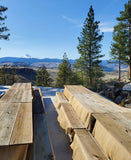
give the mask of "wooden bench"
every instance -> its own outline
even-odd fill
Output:
[[[93,114],[94,118],[95,116],[96,122],[93,131],[93,133],[92,133],[94,137],[100,145],[104,151],[108,156],[110,159],[117,160],[117,159],[122,160],[126,159],[127,160],[131,160],[131,114],[129,113],[118,113],[116,114]]]
[[[60,92],[56,92],[56,106],[54,106],[58,109],[60,109],[61,105],[64,104],[68,103],[68,102],[65,96],[64,97],[64,93]]]
[[[74,129],[81,129],[85,128],[85,127],[82,122],[77,115],[72,107],[69,103],[63,103],[61,106],[60,111],[58,117],[58,122],[59,122],[61,127],[64,129],[65,129],[67,135],[68,134],[70,138],[70,141],[72,141]]]
[[[84,160],[109,160],[107,156],[105,154],[102,149],[98,144],[94,138],[89,131],[81,129],[76,129],[74,130],[75,134],[73,141],[71,145],[71,147],[73,151],[73,156],[72,158],[76,160],[81,160],[79,159]]]
[[[0,160],[25,160],[26,158],[27,153],[29,144],[33,143],[33,131],[32,112],[32,98],[33,100],[32,93],[32,89],[23,89],[22,84],[21,85],[19,84],[21,87],[19,88],[9,89],[5,94],[0,100]],[[25,87],[26,85],[27,84],[23,84]],[[17,86],[17,84],[14,85]]]

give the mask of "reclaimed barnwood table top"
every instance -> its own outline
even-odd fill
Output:
[[[23,89],[26,84],[19,84],[18,86],[21,86],[20,88],[12,89],[12,88],[8,90],[5,94],[0,100],[0,146],[14,145],[17,144],[28,144],[33,142],[33,131],[32,112],[32,90],[30,89]],[[16,83],[14,86],[16,86],[18,85]],[[29,84],[26,85],[29,86]]]

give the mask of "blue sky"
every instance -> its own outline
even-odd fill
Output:
[[[105,54],[104,59],[109,59],[110,45],[112,40],[112,36],[113,26],[117,24],[116,17],[120,16],[120,11],[124,10],[124,4],[128,2],[128,0],[1,0],[1,4],[8,7],[8,11],[6,12],[7,18],[5,22],[8,27],[10,31],[11,36],[9,41],[1,40],[0,45],[1,48],[0,53],[0,57],[11,56],[16,57],[14,56],[20,57],[25,56],[23,55],[28,54],[32,57],[43,58],[62,58],[65,51],[67,54],[69,59],[74,59],[79,58],[80,54],[79,56],[77,49],[78,42],[77,38],[82,30],[82,26],[85,19],[89,10],[90,5],[92,5],[95,13],[95,20],[100,21],[100,25],[99,26],[102,32],[104,32],[104,37],[101,43],[102,45],[102,52],[100,53]]]

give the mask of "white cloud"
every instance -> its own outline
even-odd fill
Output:
[[[73,23],[74,24],[78,23],[76,22],[77,21],[69,17],[63,15],[62,18],[68,21],[69,22]]]
[[[113,32],[113,28],[111,27],[112,28],[108,28],[104,27],[106,28],[101,28],[99,29],[103,32]]]
[[[99,24],[100,28],[101,31],[104,32],[113,32],[113,26],[114,26],[113,22],[104,22]]]

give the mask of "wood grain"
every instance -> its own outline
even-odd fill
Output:
[[[32,103],[23,103],[20,105],[20,109],[16,120],[12,134],[10,141],[10,145],[19,144],[25,144],[32,143],[33,141],[33,130],[32,115]]]
[[[7,145],[9,145],[10,137],[11,137],[14,126],[18,113],[18,112],[20,108],[20,103],[10,103],[7,108],[5,112],[2,115],[0,119],[0,146]]]
[[[75,129],[74,132],[75,132],[75,136],[72,145],[71,143],[71,147],[73,150],[73,159],[78,160],[82,159],[83,160],[108,160],[108,157],[106,156],[101,148],[93,137],[90,132],[87,131],[82,129],[80,130]]]

